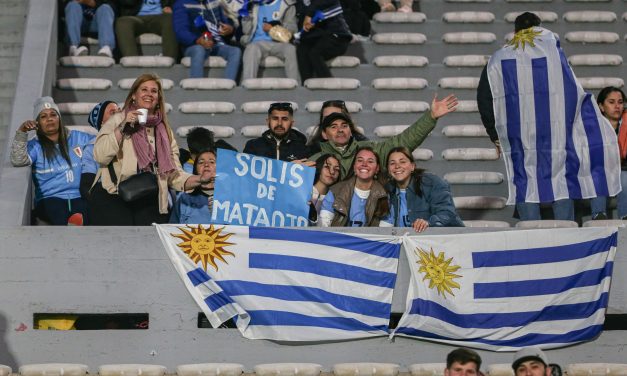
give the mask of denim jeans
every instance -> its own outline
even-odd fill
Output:
[[[574,202],[570,199],[565,199],[561,200],[555,201],[552,204],[554,215],[554,219],[559,220],[567,220],[574,221]],[[540,207],[540,203],[529,203],[525,202],[523,203],[517,203],[516,206],[521,221],[522,220],[541,220]]]
[[[65,18],[67,35],[70,46],[76,46],[80,45],[81,34],[85,33],[97,33],[100,47],[108,46],[112,49],[116,47],[113,21],[114,23],[114,12],[110,5],[104,4],[98,7],[95,12],[94,18],[90,20],[85,19],[83,15],[83,8],[78,2],[70,1],[65,8]]]
[[[621,171],[620,176],[622,190],[617,196],[617,210],[618,218],[616,219],[621,219],[627,215],[627,171]],[[602,212],[606,212],[607,198],[606,196],[601,196],[590,199],[591,212],[593,216],[598,213]]]
[[[199,45],[193,45],[185,49],[184,55],[190,57],[191,61],[190,72],[190,78],[200,78],[204,77],[203,70],[205,60],[210,56],[221,56],[227,61],[224,74],[224,78],[230,79],[235,81],[239,70],[242,55],[241,50],[237,47],[226,45],[216,45],[209,49],[206,49]]]

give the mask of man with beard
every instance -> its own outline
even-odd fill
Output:
[[[291,162],[305,162],[310,155],[309,149],[306,145],[307,140],[305,135],[292,128],[294,123],[293,116],[293,109],[291,103],[287,102],[279,102],[271,104],[268,110],[268,116],[266,120],[269,129],[259,137],[248,141],[245,146],[243,152],[264,157]]]

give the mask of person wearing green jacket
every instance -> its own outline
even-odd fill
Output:
[[[350,169],[357,150],[361,147],[369,146],[380,156],[387,156],[390,150],[396,147],[405,147],[412,151],[420,145],[434,128],[438,118],[456,110],[458,103],[457,97],[452,94],[439,101],[435,96],[431,104],[431,109],[404,131],[397,135],[383,141],[356,141],[351,132],[352,120],[342,113],[333,113],[324,118],[321,124],[322,136],[325,141],[320,143],[321,151],[311,156],[309,160],[314,161],[323,154],[334,154],[340,162],[340,179],[346,177]],[[384,160],[381,165],[386,166],[388,161]]]

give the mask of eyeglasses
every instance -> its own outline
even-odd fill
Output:
[[[344,109],[346,109],[346,106],[345,101],[341,100],[328,100],[324,102],[323,103],[321,109],[323,109],[329,107],[336,107]]]
[[[289,111],[293,111],[292,104],[289,102],[276,102],[271,104],[269,108],[269,112],[274,111],[272,110]]]

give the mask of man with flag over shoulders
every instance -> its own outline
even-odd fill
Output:
[[[444,376],[472,376],[481,375],[480,369],[482,360],[478,353],[468,348],[457,348],[449,353],[447,356],[446,365],[444,372]]]
[[[549,30],[539,27],[541,20],[537,15],[526,11],[515,19],[515,33],[511,41],[494,53],[481,75],[477,93],[477,101],[482,120],[488,134],[499,152],[503,152],[508,178],[509,197],[508,204],[515,204],[521,220],[540,220],[540,203],[552,203],[555,219],[574,220],[574,210],[573,199],[578,199],[617,194],[620,190],[620,165],[615,135],[606,119],[602,116],[591,94],[585,92],[577,80],[555,35]]]

